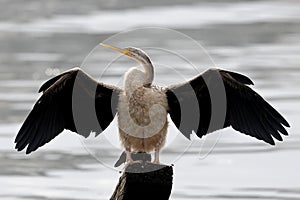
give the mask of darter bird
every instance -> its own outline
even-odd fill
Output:
[[[27,147],[26,154],[30,153],[52,140],[66,128],[87,138],[92,130],[97,135],[107,128],[117,113],[120,140],[125,150],[127,163],[133,162],[130,152],[155,152],[154,163],[159,163],[159,153],[165,142],[168,126],[168,114],[182,134],[189,139],[193,130],[199,138],[209,133],[231,126],[235,130],[273,145],[275,144],[273,138],[282,141],[282,135],[289,135],[284,127],[289,127],[288,121],[259,95],[248,86],[254,83],[246,76],[233,72],[217,69],[210,69],[187,82],[167,87],[160,87],[153,84],[154,74],[154,67],[148,55],[140,48],[128,47],[122,49],[105,44],[101,45],[119,52],[139,62],[143,66],[144,71],[137,68],[130,68],[125,76],[123,89],[96,81],[78,67],[65,72],[49,80],[42,85],[39,91],[43,93],[29,114],[18,133],[15,140],[17,150],[20,151]],[[223,120],[219,123],[213,123],[212,118],[213,112],[224,109],[218,104],[214,106],[212,94],[223,90],[225,96],[221,103],[225,105]],[[91,102],[94,107],[90,110],[82,108],[76,119],[73,111],[80,108],[81,104],[74,103],[74,89],[78,94],[79,102]],[[96,116],[96,123],[89,117],[94,109]]]

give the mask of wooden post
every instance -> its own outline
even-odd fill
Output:
[[[120,178],[116,188],[110,200],[168,200],[170,196],[172,188],[173,174],[173,170],[172,166],[160,165],[149,163],[133,163],[135,164],[128,165]]]

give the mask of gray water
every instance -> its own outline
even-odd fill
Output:
[[[198,1],[194,0],[182,1],[117,1],[98,1],[94,0],[80,1],[41,1],[31,0],[9,1],[1,0],[0,5],[0,135],[0,200],[39,199],[53,199],[58,200],[81,199],[95,200],[108,199],[112,193],[120,175],[113,165],[121,151],[118,144],[116,123],[97,138],[92,136],[85,140],[73,133],[65,131],[48,144],[29,156],[14,150],[14,138],[22,123],[38,97],[37,91],[40,85],[55,74],[76,66],[80,66],[91,50],[101,42],[119,31],[150,26],[175,29],[187,35],[202,44],[214,62],[191,47],[189,42],[171,37],[163,30],[157,38],[150,33],[124,39],[115,45],[123,46],[130,45],[148,48],[148,52],[156,66],[156,83],[167,85],[176,83],[195,76],[198,72],[215,66],[240,72],[250,77],[255,83],[254,88],[287,118],[292,127],[288,130],[290,135],[273,147],[229,129],[219,131],[200,140],[196,138],[191,144],[171,124],[168,136],[168,142],[162,154],[162,162],[174,164],[174,182],[171,199],[177,200],[190,199],[240,199],[289,200],[300,199],[300,161],[300,142],[299,129],[300,93],[298,88],[300,71],[300,0],[260,1],[217,1]],[[97,52],[87,60],[84,70],[97,79],[104,68],[117,55],[113,52],[99,48]],[[101,76],[101,81],[120,85],[121,76],[134,63],[123,57]],[[185,63],[149,47],[156,47],[180,51],[199,68],[195,71]]]

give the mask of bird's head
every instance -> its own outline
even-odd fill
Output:
[[[138,48],[134,47],[127,47],[122,49],[122,48],[115,47],[110,45],[101,43],[100,45],[104,47],[109,48],[116,51],[121,53],[143,64],[151,64],[151,62],[148,55],[142,50]]]
[[[123,49],[106,44],[101,43],[100,45],[101,45],[104,47],[109,48],[116,51],[121,53],[139,62],[142,64],[145,70],[144,74],[144,80],[142,81],[144,86],[146,87],[150,87],[153,81],[154,77],[154,69],[151,61],[148,55],[142,50],[138,48],[134,47],[129,47],[123,48]]]

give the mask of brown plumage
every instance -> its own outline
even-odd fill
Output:
[[[238,73],[217,69],[211,69],[199,75],[188,82],[164,88],[152,85],[154,73],[153,66],[148,56],[142,50],[132,47],[121,49],[103,44],[103,46],[116,50],[140,62],[144,66],[145,72],[133,67],[126,74],[123,89],[97,82],[77,67],[51,79],[41,86],[39,91],[43,93],[24,122],[16,138],[16,149],[20,151],[27,147],[26,153],[30,153],[51,140],[65,129],[70,130],[86,137],[94,130],[99,135],[110,123],[118,111],[118,116],[120,140],[126,151],[127,162],[132,162],[130,151],[143,152],[155,151],[154,163],[159,163],[159,153],[165,142],[168,127],[167,114],[169,113],[172,120],[181,133],[189,139],[193,129],[200,138],[208,133],[231,126],[238,131],[274,145],[274,138],[282,142],[282,135],[289,135],[284,127],[289,127],[288,122],[269,104],[259,95],[248,86],[253,84],[249,78]],[[215,120],[214,116],[216,112],[221,120]]]
[[[154,150],[158,153],[165,143],[168,125],[167,116],[168,105],[166,95],[162,90],[162,88],[154,87],[146,88],[148,87],[138,87],[129,97],[125,91],[120,94],[118,110],[118,119],[120,139],[122,144],[129,153],[132,150],[136,152],[149,152]],[[160,162],[157,154],[155,162]],[[151,111],[151,109],[154,106],[159,106]]]

